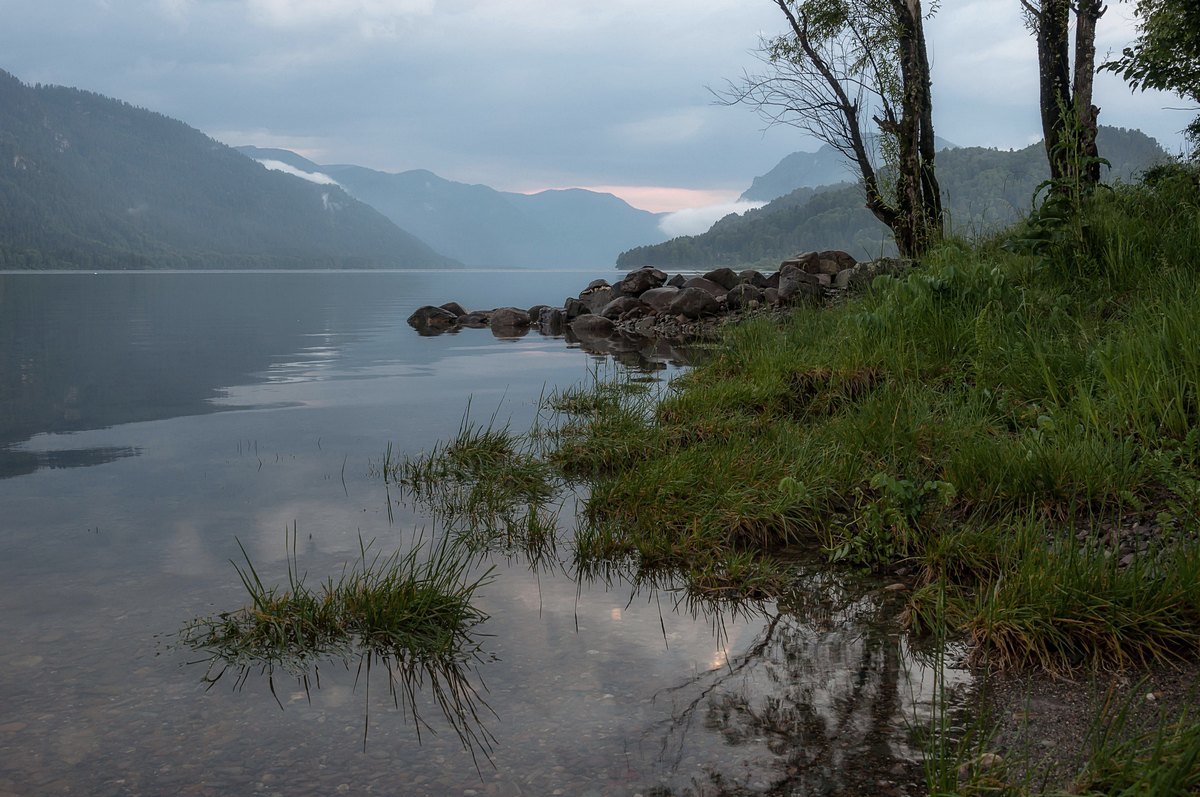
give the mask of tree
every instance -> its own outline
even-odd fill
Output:
[[[773,0],[787,19],[790,33],[764,41],[760,56],[767,69],[764,75],[746,75],[741,84],[731,84],[721,98],[728,103],[749,103],[771,124],[784,123],[798,126],[842,153],[858,170],[868,209],[891,229],[901,256],[919,257],[943,232],[943,214],[935,167],[935,140],[932,122],[932,88],[923,25],[925,17],[920,0]],[[874,163],[876,143],[887,168],[882,173]],[[874,134],[865,132],[873,122]]]
[[[1071,185],[1086,191],[1100,182],[1100,167],[1096,139],[1100,109],[1093,104],[1093,80],[1095,72],[1095,40],[1097,24],[1107,9],[1101,0],[1062,0],[1020,0],[1026,12],[1027,23],[1037,36],[1041,119],[1052,184],[1058,188]],[[1072,9],[1075,15],[1075,47],[1073,65],[1070,50],[1070,25]]]
[[[1124,49],[1120,57],[1102,65],[1101,69],[1117,72],[1135,89],[1144,90],[1148,88],[1175,92],[1196,103],[1200,103],[1200,5],[1193,0],[1138,0],[1135,11],[1139,24],[1138,37],[1132,46]],[[1193,157],[1200,156],[1200,115],[1187,128],[1187,134],[1193,145]]]

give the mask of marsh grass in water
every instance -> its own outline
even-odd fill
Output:
[[[383,669],[392,703],[412,714],[418,730],[430,727],[421,719],[420,704],[429,699],[439,708],[462,743],[472,752],[489,752],[492,740],[479,717],[488,711],[475,686],[475,665],[488,660],[476,627],[488,617],[472,603],[476,591],[490,580],[491,570],[473,575],[474,557],[445,537],[429,542],[416,541],[406,550],[385,555],[360,540],[359,560],[344,566],[340,574],[311,587],[296,555],[296,527],[285,539],[287,569],[285,585],[268,585],[239,541],[243,562],[232,562],[250,601],[240,609],[192,619],[179,633],[179,644],[206,656],[199,661],[207,666],[204,679],[210,688],[229,673],[238,689],[255,673],[265,676],[274,696],[276,669],[298,680],[306,692],[320,685],[320,665],[329,663],[356,668],[369,698],[371,671]],[[364,746],[369,716],[364,718]]]

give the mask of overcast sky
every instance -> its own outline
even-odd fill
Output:
[[[80,86],[176,117],[231,145],[284,146],[323,163],[355,163],[391,172],[424,167],[447,178],[517,191],[576,186],[610,190],[642,208],[675,209],[730,200],[790,151],[818,146],[791,127],[767,129],[749,108],[716,106],[708,89],[757,66],[752,54],[760,36],[781,32],[784,20],[771,0],[7,0],[0,2],[0,66],[25,81]],[[1022,25],[1018,0],[946,0],[927,31],[933,64],[937,134],[960,145],[1020,147],[1039,139],[1034,42]],[[1102,123],[1143,129],[1174,151],[1191,114],[1163,109],[1184,104],[1170,95],[1134,94],[1109,75],[1096,82]],[[1129,5],[1115,2],[1101,23],[1099,51],[1117,50],[1131,38]]]

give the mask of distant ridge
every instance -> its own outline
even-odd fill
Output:
[[[614,195],[581,189],[549,190],[530,195],[499,191],[485,185],[454,182],[424,169],[390,173],[353,165],[318,164],[288,150],[242,146],[237,150],[258,161],[277,161],[309,174],[321,174],[333,179],[351,195],[373,206],[402,228],[412,232],[438,250],[471,266],[562,267],[610,267],[619,252],[632,246],[660,242],[667,237],[658,227],[662,215],[634,208]]]
[[[886,227],[865,209],[860,187],[850,182],[831,186],[799,188],[757,209],[724,217],[701,235],[679,237],[658,245],[639,247],[622,253],[616,264],[622,269],[648,265],[677,268],[703,268],[752,265],[770,268],[796,253],[807,250],[842,249],[863,260],[895,252]],[[1040,142],[1020,150],[1006,151],[973,147],[948,148],[937,155],[937,171],[951,230],[966,236],[985,235],[1011,225],[1030,209],[1035,189],[1049,175],[1044,147]],[[1132,179],[1136,174],[1169,157],[1154,139],[1139,131],[1101,126],[1098,141],[1100,154],[1112,164],[1103,170],[1105,181]]]
[[[458,265],[335,186],[319,185],[265,169],[180,121],[90,92],[55,86],[28,86],[9,73],[0,71],[0,269],[328,268],[438,268]]]

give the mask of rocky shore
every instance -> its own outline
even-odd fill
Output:
[[[488,328],[497,337],[518,337],[534,330],[544,335],[565,336],[591,350],[607,353],[639,350],[647,346],[681,344],[713,338],[720,325],[749,313],[784,309],[795,305],[831,303],[868,285],[878,275],[899,273],[909,268],[908,262],[892,259],[859,262],[846,252],[833,250],[800,254],[781,263],[779,269],[767,275],[753,269],[736,272],[728,268],[719,268],[700,275],[669,274],[656,268],[646,267],[630,272],[614,284],[602,279],[594,280],[576,296],[566,298],[560,305],[536,305],[527,309],[511,307],[469,311],[453,300],[441,305],[419,307],[407,321],[421,335],[437,335],[469,328]]]

